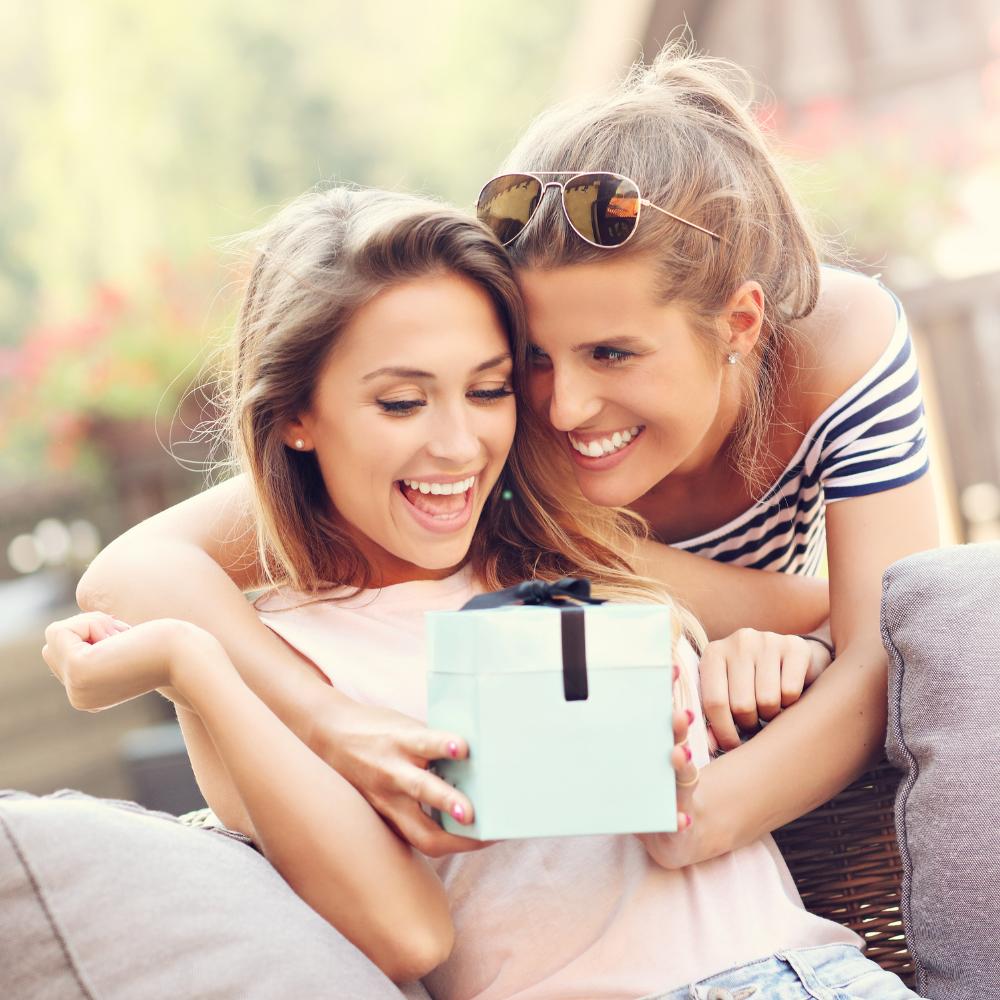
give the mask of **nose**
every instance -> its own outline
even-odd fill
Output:
[[[562,432],[568,432],[586,425],[590,421],[597,416],[602,408],[602,401],[594,391],[585,373],[577,373],[566,367],[554,366],[551,381],[551,396],[549,402],[549,419],[555,429]]]
[[[465,470],[479,459],[483,450],[481,440],[472,417],[467,408],[459,406],[442,411],[435,423],[432,436],[427,445],[428,454],[432,457]]]

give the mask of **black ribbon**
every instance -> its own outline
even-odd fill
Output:
[[[590,596],[590,580],[568,577],[553,582],[534,580],[526,581],[500,591],[477,596],[466,603],[461,610],[482,610],[514,605],[535,605],[556,607],[560,610],[562,663],[565,700],[587,700],[589,691],[587,673],[584,618],[584,605],[598,605],[606,602]]]

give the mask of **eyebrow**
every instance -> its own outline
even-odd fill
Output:
[[[412,368],[388,366],[376,370],[364,375],[361,382],[367,382],[382,376],[390,376],[402,378],[425,379],[433,379],[437,377],[432,373]],[[476,374],[496,367],[506,361],[511,361],[511,356],[509,352],[504,353],[487,360],[472,369],[472,373]]]

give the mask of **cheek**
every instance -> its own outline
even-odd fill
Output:
[[[320,463],[321,471],[328,495],[335,509],[342,515],[353,519],[366,496],[370,497],[371,493],[369,476],[361,472],[354,463],[353,456],[346,455],[341,451],[334,457],[327,455],[325,460]],[[349,474],[347,469],[353,469],[355,474]]]
[[[501,403],[497,404],[478,414],[474,425],[476,434],[483,450],[483,457],[492,465],[503,465],[512,446],[516,430],[517,416],[517,409],[514,397],[509,397]]]
[[[335,425],[316,429],[322,444],[317,446],[317,458],[328,493],[335,507],[342,513],[350,512],[355,514],[369,504],[373,489],[397,467],[400,456],[405,451],[401,429],[386,425],[380,421],[354,416]],[[353,423],[354,433],[345,436],[339,429]]]

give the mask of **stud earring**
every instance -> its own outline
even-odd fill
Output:
[[[729,365],[736,365],[738,361],[740,356],[738,352],[731,352],[727,354],[726,360]]]
[[[296,449],[301,450],[305,448],[305,444],[304,439],[298,438],[294,440],[294,445]]]

